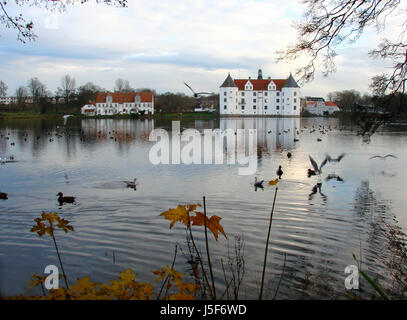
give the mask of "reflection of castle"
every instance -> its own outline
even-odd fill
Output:
[[[222,130],[231,129],[236,132],[238,128],[247,130],[252,129],[257,129],[257,148],[261,150],[265,150],[269,151],[273,150],[290,149],[294,148],[294,139],[297,138],[297,131],[300,127],[300,118],[266,118],[262,117],[256,118],[243,118],[240,117],[236,118],[220,118],[220,129]],[[237,142],[244,144],[245,140],[241,142]],[[244,145],[240,147],[244,149]]]
[[[219,101],[220,115],[262,115],[299,116],[300,112],[300,88],[294,79],[291,74],[287,79],[263,79],[261,69],[259,69],[257,79],[237,79],[233,80],[229,74],[220,88]]]

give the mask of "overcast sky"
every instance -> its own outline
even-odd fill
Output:
[[[130,0],[127,8],[117,8],[95,3],[70,5],[64,13],[55,13],[34,7],[17,7],[10,1],[7,5],[10,14],[23,13],[27,19],[32,19],[38,40],[24,44],[18,41],[16,32],[0,25],[0,77],[8,86],[8,95],[14,95],[17,87],[26,84],[31,77],[36,77],[54,93],[60,83],[63,75],[68,74],[75,78],[78,86],[90,81],[108,90],[113,90],[115,79],[120,78],[128,80],[133,88],[148,87],[160,93],[169,91],[190,94],[183,80],[199,91],[219,92],[219,88],[229,72],[233,78],[256,77],[258,68],[262,67],[263,77],[286,78],[296,65],[285,63],[277,63],[275,51],[283,49],[287,44],[296,40],[296,33],[292,26],[294,21],[300,19],[303,9],[299,0],[246,1],[242,0],[182,0],[138,1]],[[369,59],[367,52],[385,36],[398,31],[400,17],[389,17],[385,33],[379,35],[373,30],[369,31],[357,42],[338,51],[337,72],[326,79],[318,69],[314,82],[302,86],[302,95],[325,96],[332,91],[354,89],[364,93],[369,91],[370,77],[388,70],[392,63]]]

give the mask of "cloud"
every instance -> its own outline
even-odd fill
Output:
[[[178,0],[164,1],[130,1],[127,10],[92,2],[68,6],[66,12],[58,13],[30,6],[17,7],[8,1],[13,14],[21,12],[27,17],[33,18],[38,40],[27,44],[17,43],[15,31],[1,28],[0,47],[0,77],[8,84],[11,95],[19,85],[24,85],[31,76],[36,76],[52,90],[56,90],[63,75],[68,73],[76,79],[78,85],[91,81],[111,90],[117,77],[128,79],[134,87],[149,87],[159,91],[179,91],[190,94],[182,81],[192,81],[197,88],[216,92],[229,71],[235,77],[255,77],[260,66],[263,70],[263,75],[278,78],[286,77],[295,68],[294,64],[282,63],[276,64],[275,51],[284,48],[287,44],[296,40],[296,33],[292,26],[294,20],[299,18],[304,7],[296,0],[278,1],[230,0],[191,0],[187,2]],[[344,50],[338,65],[338,72],[327,79],[317,75],[314,83],[304,86],[303,93],[311,92],[315,95],[324,95],[333,89],[340,90],[342,85],[354,85],[356,89],[363,91],[370,76],[377,68],[378,62],[364,63],[362,56],[357,64],[354,56],[366,48],[354,48],[352,52]],[[377,39],[376,34],[369,34],[368,40]]]

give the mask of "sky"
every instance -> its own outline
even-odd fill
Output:
[[[66,73],[75,78],[78,86],[90,82],[113,91],[115,79],[121,78],[129,81],[132,88],[152,88],[158,93],[169,92],[191,94],[184,81],[197,91],[213,92],[218,93],[220,86],[230,72],[232,78],[257,78],[257,69],[262,68],[264,78],[286,78],[295,70],[297,63],[277,63],[276,51],[284,49],[288,44],[296,41],[297,35],[292,23],[301,18],[304,8],[299,0],[221,0],[191,0],[187,1],[171,0],[150,1],[128,0],[128,8],[120,8],[94,3],[68,5],[66,12],[53,12],[33,6],[17,6],[10,0],[5,8],[13,15],[22,13],[28,20],[32,19],[37,40],[23,44],[17,40],[17,32],[0,25],[0,79],[8,85],[7,95],[14,95],[18,86],[27,85],[29,78],[36,77],[54,93]],[[385,36],[394,34],[400,26],[400,17],[388,17],[386,28],[381,35],[370,29],[355,43],[344,46],[339,50],[336,60],[337,71],[326,79],[318,67],[313,82],[303,85],[301,91],[303,96],[319,96],[326,97],[329,92],[354,89],[362,93],[369,93],[370,79],[375,75],[388,71],[392,63],[369,58],[367,54]]]

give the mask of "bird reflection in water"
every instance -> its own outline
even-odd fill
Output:
[[[309,195],[309,200],[312,200],[315,194],[318,193],[322,196],[323,200],[326,200],[327,196],[321,192],[322,183],[320,182],[318,182],[312,189],[310,194]]]

